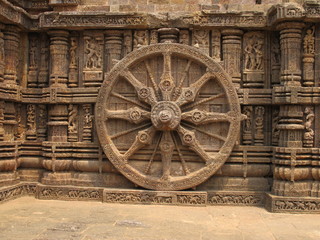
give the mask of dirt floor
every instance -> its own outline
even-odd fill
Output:
[[[0,205],[0,240],[30,239],[35,240],[98,240],[102,239],[113,240],[213,240],[243,240],[320,240],[320,214],[283,214],[269,213],[265,209],[256,207],[239,207],[217,206],[198,207],[131,205],[111,204],[95,202],[75,202],[44,200],[38,200],[31,197],[23,197]]]

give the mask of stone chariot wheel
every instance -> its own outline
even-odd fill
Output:
[[[219,64],[193,47],[179,44],[163,43],[143,47],[129,54],[118,63],[114,67],[108,74],[99,92],[95,111],[97,130],[100,142],[106,155],[116,168],[131,181],[138,185],[149,189],[162,190],[179,190],[194,187],[203,182],[211,176],[222,166],[229,156],[236,141],[240,130],[240,122],[243,118],[240,112],[240,106],[236,92],[230,79]]]

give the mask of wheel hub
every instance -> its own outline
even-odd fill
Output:
[[[176,103],[169,101],[161,101],[163,102],[159,102],[152,108],[151,113],[151,120],[155,128],[159,130],[166,130],[164,131],[172,130],[176,129],[179,126],[181,118],[181,111],[179,107]]]

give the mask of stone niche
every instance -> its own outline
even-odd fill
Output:
[[[108,1],[9,1],[0,0],[0,202],[27,194],[42,199],[87,200],[123,203],[196,205],[230,205],[263,206],[274,212],[320,212],[320,172],[319,95],[319,47],[319,19],[320,5],[312,2],[301,5],[296,3],[248,2],[234,13],[235,5],[230,0],[227,7],[206,1],[195,1],[191,4],[181,1],[144,1],[122,1],[118,4]],[[248,12],[246,6],[255,11]]]

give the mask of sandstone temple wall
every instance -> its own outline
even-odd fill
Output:
[[[276,212],[320,212],[320,55],[320,3],[316,1],[244,1],[188,0],[81,0],[32,0],[0,0],[0,202],[24,194],[32,194],[43,199],[95,200],[115,202],[196,205],[213,204],[240,205],[264,205],[270,210]],[[177,130],[171,141],[166,129],[161,136],[174,146],[181,144],[181,150],[172,150],[171,174],[189,173],[188,164],[190,169],[197,169],[201,162],[190,149],[205,158],[202,151],[218,152],[225,148],[225,159],[210,177],[201,182],[196,178],[190,180],[198,184],[186,184],[188,191],[177,191],[184,188],[155,187],[153,191],[144,189],[148,184],[137,180],[110,159],[116,151],[100,143],[106,130],[111,139],[120,137],[115,146],[125,148],[127,142],[133,141],[146,132],[136,132],[124,139],[120,136],[127,125],[121,120],[129,119],[131,124],[138,124],[137,120],[122,113],[116,117],[110,109],[115,111],[135,102],[132,96],[133,88],[121,82],[115,86],[123,95],[107,90],[110,79],[121,71],[120,65],[129,66],[137,78],[145,78],[149,88],[153,83],[152,74],[160,79],[159,88],[164,80],[159,66],[166,70],[166,54],[163,62],[154,56],[162,44],[166,45],[176,54],[168,68],[173,76],[188,76],[190,83],[209,68],[218,69],[217,83],[212,83],[201,96],[211,96],[220,92],[229,96],[205,107],[222,114],[229,109],[236,109],[230,127],[221,122],[212,129],[211,137],[221,139],[216,142],[208,137],[201,137],[201,146],[173,140],[188,133]],[[98,107],[104,92],[112,95],[106,104],[110,111],[101,116]],[[152,152],[152,147],[140,151],[134,162],[139,170],[141,162],[149,160],[143,156]],[[239,132],[232,133],[232,147],[222,142],[228,142],[227,131],[232,129],[233,120],[239,124]],[[118,119],[111,130],[101,127],[103,116],[107,120],[111,116]],[[155,157],[156,167],[167,157],[163,145],[159,139],[161,154]],[[120,78],[129,78],[133,86],[140,91],[140,85],[124,71]],[[179,117],[196,125],[198,121],[182,113]],[[169,168],[161,167],[154,169],[155,176],[163,174]],[[149,118],[148,108],[134,113]],[[156,87],[155,95],[168,93]],[[150,63],[145,66],[139,62],[151,58]],[[153,104],[150,99],[137,106]],[[152,121],[159,131],[165,128],[157,126],[151,115]],[[184,58],[197,59],[188,63]],[[229,83],[234,91],[225,88]],[[197,113],[206,114],[204,108]],[[129,62],[136,65],[125,65],[125,61]],[[182,166],[176,163],[180,157]],[[149,50],[156,52],[147,56]]]

